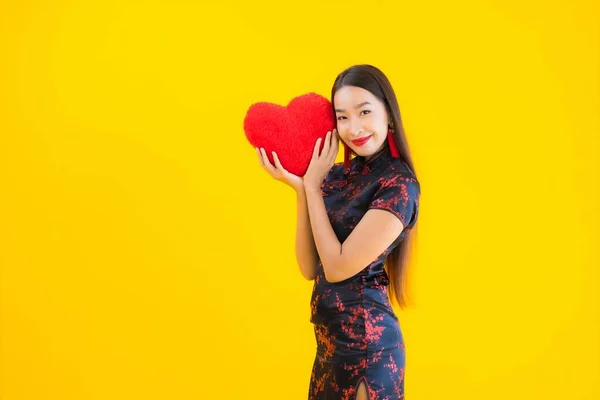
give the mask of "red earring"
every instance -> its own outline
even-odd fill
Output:
[[[393,132],[390,128],[388,131],[388,141],[390,148],[392,157],[395,158],[399,158],[399,151],[395,141]]]
[[[345,168],[349,168],[350,166],[350,149],[344,142],[344,166]]]

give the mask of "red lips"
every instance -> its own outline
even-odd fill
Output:
[[[361,146],[368,142],[370,140],[371,136],[369,136],[367,137],[354,140],[352,140],[352,143],[358,146]]]

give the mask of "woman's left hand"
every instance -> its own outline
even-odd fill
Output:
[[[316,190],[320,191],[322,183],[333,166],[339,150],[338,137],[336,129],[326,134],[325,143],[320,155],[319,154],[319,150],[322,138],[317,139],[312,158],[308,168],[303,178],[305,189]]]

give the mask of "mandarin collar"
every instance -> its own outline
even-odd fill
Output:
[[[364,156],[360,156],[358,155],[353,158],[350,163],[350,167],[346,168],[344,172],[345,175],[353,175],[360,174],[365,175],[378,165],[391,157],[391,153],[388,141],[386,141],[383,147],[374,153],[372,154],[371,158],[367,161]]]

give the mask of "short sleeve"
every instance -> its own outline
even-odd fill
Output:
[[[374,195],[369,205],[368,209],[381,209],[389,211],[400,219],[405,227],[411,228],[416,223],[418,215],[420,191],[420,185],[417,179],[413,177],[396,173],[380,179],[380,186]]]

